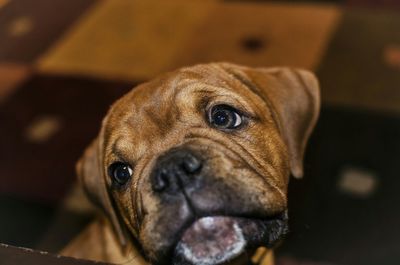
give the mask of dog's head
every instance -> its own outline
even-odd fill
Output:
[[[317,119],[319,108],[319,89],[315,76],[308,71],[284,68],[251,68],[225,63],[213,63],[184,68],[167,74],[137,87],[114,104],[103,121],[99,135],[87,150],[77,166],[78,174],[90,198],[102,208],[113,224],[116,233],[122,245],[132,241],[139,246],[145,258],[153,264],[221,264],[238,256],[247,249],[253,249],[259,246],[272,246],[286,231],[287,186],[290,173],[296,177],[302,177],[302,160],[307,140]]]

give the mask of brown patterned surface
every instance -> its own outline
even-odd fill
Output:
[[[64,193],[74,179],[74,165],[84,148],[96,134],[101,120],[110,104],[125,92],[132,88],[131,84],[126,83],[53,76],[35,76],[26,82],[4,103],[0,107],[0,122],[2,126],[0,133],[0,160],[2,164],[0,168],[0,193],[12,194],[27,198],[37,198],[35,200],[56,201],[63,197]],[[43,116],[57,117],[60,121],[60,127],[51,137],[38,142],[32,141],[26,137],[26,131],[32,122]]]
[[[16,0],[6,2],[0,9],[0,61],[23,62],[31,62],[55,41],[72,22],[93,3],[93,0],[70,0],[66,1],[62,0]]]
[[[39,68],[45,72],[58,72],[89,75],[94,76],[105,76],[111,78],[120,78],[131,80],[150,78],[157,74],[167,70],[172,70],[171,63],[176,57],[180,57],[182,53],[191,53],[190,47],[182,46],[191,35],[194,29],[206,19],[208,13],[214,6],[214,1],[184,1],[180,0],[166,1],[135,1],[103,1],[94,8],[52,49],[39,61]]]
[[[376,8],[383,8],[387,9],[392,8],[400,8],[400,1],[396,0],[346,0],[347,4],[351,6],[360,6]]]
[[[318,72],[321,82],[323,100],[329,104],[347,106],[378,111],[400,113],[400,68],[395,66],[399,56],[396,48],[400,43],[400,18],[399,13],[391,11],[356,9],[352,9],[345,12],[340,26],[331,42],[327,53]]]
[[[394,45],[396,44],[389,44],[384,47],[383,56],[384,63],[388,66],[396,70],[399,70],[400,72],[400,44]]]
[[[30,71],[27,66],[13,63],[4,64],[0,63],[0,105],[4,101],[17,89],[19,84],[25,80],[29,75]]]
[[[251,3],[232,3],[218,5],[203,24],[201,28],[195,31],[190,41],[185,47],[185,51],[178,58],[176,66],[195,64],[199,62],[220,61],[228,61],[255,66],[270,66],[283,65],[313,69],[317,67],[331,36],[341,16],[341,11],[339,7],[332,5],[325,5],[319,6],[303,4]]]
[[[400,213],[395,210],[400,201],[398,190],[400,183],[398,176],[398,162],[400,158],[400,117],[396,115],[390,115],[368,111],[357,111],[350,108],[346,109],[335,107],[323,107],[319,121],[309,144],[306,156],[304,177],[301,181],[292,179],[289,188],[289,217],[291,231],[287,239],[279,249],[281,255],[292,257],[296,260],[308,260],[345,265],[372,265],[376,264],[395,265],[400,261],[400,255],[398,241],[400,234],[396,224],[400,222]],[[361,196],[355,192],[344,192],[341,186],[343,172],[348,172],[349,168],[357,169],[365,174],[373,174],[377,183],[372,194],[368,196]]]

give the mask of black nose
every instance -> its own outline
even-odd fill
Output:
[[[175,149],[170,151],[169,151],[160,157],[157,161],[154,169],[150,176],[151,180],[152,189],[157,192],[170,192],[174,193],[195,182],[197,177],[201,176],[202,162],[198,155],[188,149]]]

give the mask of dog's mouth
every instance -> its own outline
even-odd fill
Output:
[[[183,236],[177,246],[176,251],[179,254],[186,260],[194,264],[217,264],[233,258],[240,254],[244,249],[247,244],[242,231],[237,220],[229,217],[205,217],[198,220],[184,232]]]
[[[249,249],[254,249],[259,246],[265,246],[270,247],[285,234],[287,233],[287,220],[286,213],[266,219],[256,219],[239,217],[221,216],[209,216],[198,219],[194,222],[185,230],[175,246],[172,264],[185,264],[208,265],[213,265],[225,263],[236,258]]]

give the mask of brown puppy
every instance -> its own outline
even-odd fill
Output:
[[[225,63],[212,63],[185,68],[169,73],[137,87],[114,104],[103,121],[100,132],[77,165],[78,174],[90,199],[103,209],[107,217],[93,224],[69,246],[64,250],[63,254],[79,257],[128,264],[247,264],[256,249],[262,246],[270,248],[287,232],[287,187],[290,173],[297,178],[303,175],[302,160],[307,140],[316,122],[320,104],[318,83],[313,74],[304,70],[284,68],[251,68]]]

